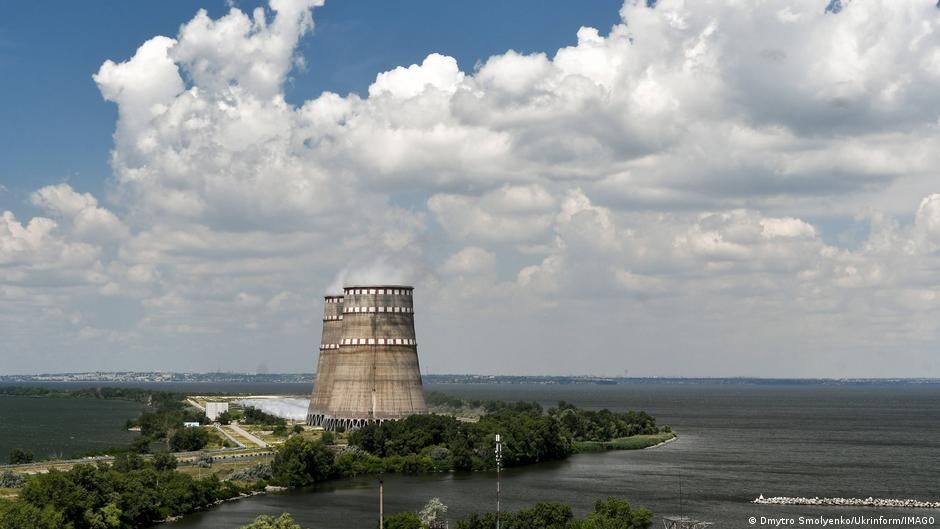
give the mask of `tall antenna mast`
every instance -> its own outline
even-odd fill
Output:
[[[496,434],[495,439],[496,443],[495,452],[497,479],[496,504],[496,529],[500,529],[500,475],[502,455],[501,448],[501,439],[500,434]]]

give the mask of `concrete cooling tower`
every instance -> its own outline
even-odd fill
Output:
[[[344,288],[344,296],[326,296],[317,374],[306,422],[329,430],[357,428],[369,422],[401,419],[410,415],[427,413],[418,361],[414,323],[413,288],[402,286],[358,286]]]

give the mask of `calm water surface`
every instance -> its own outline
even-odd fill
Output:
[[[571,503],[579,515],[588,512],[595,500],[609,496],[627,497],[634,505],[651,508],[658,516],[684,513],[715,522],[717,527],[746,528],[749,516],[893,516],[930,514],[940,519],[940,511],[762,506],[747,503],[760,494],[778,496],[824,496],[940,499],[940,385],[828,386],[673,385],[639,384],[611,386],[475,385],[428,385],[428,389],[473,398],[496,398],[506,400],[536,400],[550,406],[562,399],[587,408],[643,409],[656,415],[660,423],[674,426],[681,440],[656,449],[579,455],[565,461],[508,470],[503,475],[503,507],[508,510],[523,508],[537,501],[556,500]],[[171,526],[180,529],[236,528],[251,521],[256,515],[290,512],[301,525],[315,529],[371,528],[377,524],[377,492],[375,479],[341,480],[312,490],[266,495],[231,503],[191,516]],[[449,506],[451,520],[473,511],[494,509],[495,483],[493,474],[445,474],[416,476],[386,476],[386,513],[418,509],[431,497],[438,497]]]
[[[38,458],[45,458],[54,456],[67,458],[80,456],[89,452],[127,445],[137,434],[125,430],[126,421],[139,415],[143,405],[129,401],[61,398],[0,396],[0,464],[6,464],[9,451],[14,448],[28,449]]]

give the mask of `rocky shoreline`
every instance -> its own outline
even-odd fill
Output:
[[[835,506],[862,507],[916,508],[940,509],[940,502],[934,502],[909,499],[884,499],[868,497],[863,499],[859,498],[830,498],[780,497],[772,497],[766,498],[762,494],[750,503],[757,504],[790,505]]]

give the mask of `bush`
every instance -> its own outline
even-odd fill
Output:
[[[345,477],[353,477],[381,473],[385,471],[385,465],[382,459],[374,455],[358,449],[352,449],[344,452],[336,457],[334,467],[337,475]]]
[[[401,512],[385,517],[384,520],[384,529],[421,529],[424,527],[418,516],[412,512]]]
[[[242,422],[246,424],[254,424],[268,426],[286,426],[286,420],[282,418],[266,413],[259,409],[254,407],[246,407],[243,411],[243,417]]]
[[[158,471],[149,463],[134,454],[128,454],[123,460],[121,469],[116,461],[114,466],[78,464],[67,472],[53,471],[31,477],[21,489],[17,500],[10,509],[0,515],[0,529],[27,529],[51,527],[84,529],[89,528],[117,528],[148,527],[165,518],[182,515],[208,506],[219,500],[234,497],[242,492],[235,483],[223,483],[214,476],[200,480],[176,471]],[[17,524],[20,518],[34,523]]]
[[[18,448],[13,448],[9,453],[8,460],[11,465],[32,463],[34,461],[34,457],[31,451],[26,450]]]
[[[260,463],[256,465],[238,470],[232,473],[228,478],[229,480],[255,483],[262,480],[268,481],[273,477],[270,463]]]
[[[159,452],[152,457],[152,464],[155,469],[159,471],[174,470],[178,467],[178,461],[175,456],[171,453],[164,451],[163,452]]]
[[[300,525],[295,522],[289,514],[285,513],[276,518],[266,515],[259,516],[250,524],[249,524],[238,529],[303,529]]]
[[[142,454],[146,454],[150,452],[150,447],[151,441],[149,437],[143,436],[139,436],[132,441],[129,450],[135,453]]]
[[[334,475],[334,452],[320,441],[310,441],[298,435],[289,439],[278,449],[271,467],[274,483],[285,486],[305,486],[328,479]]]
[[[170,438],[170,446],[172,450],[178,452],[195,451],[200,450],[208,444],[209,440],[209,432],[201,427],[185,427],[176,431]]]
[[[21,474],[17,474],[8,470],[0,473],[0,488],[21,488],[26,482],[27,477]]]

